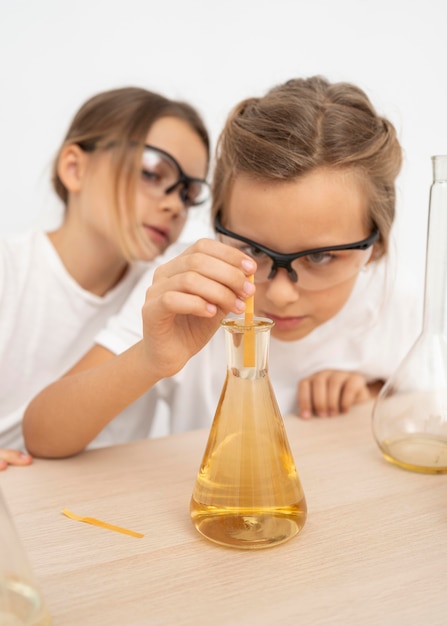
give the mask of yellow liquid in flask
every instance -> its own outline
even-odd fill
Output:
[[[447,473],[447,439],[443,438],[438,438],[422,433],[412,433],[403,437],[383,441],[381,445],[383,454],[388,461],[405,469],[428,474],[436,474]]]
[[[191,501],[191,516],[196,529],[203,535],[212,541],[225,546],[247,549],[259,549],[283,543],[297,534],[302,528],[306,519],[306,502],[286,435],[282,418],[276,402],[267,372],[248,371],[248,376],[240,376],[238,370],[229,370],[217,409],[204,457],[197,478]]]

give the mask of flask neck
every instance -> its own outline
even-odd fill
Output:
[[[432,158],[433,168],[433,182],[430,189],[426,258],[423,330],[436,334],[445,334],[445,321],[447,286],[447,161],[447,155],[442,156],[436,156]]]
[[[255,318],[253,324],[249,326],[245,326],[243,318],[223,320],[222,325],[225,331],[227,362],[228,373],[240,377],[249,378],[253,378],[265,376],[268,370],[269,343],[270,337],[270,330],[274,323],[270,320],[265,318]]]

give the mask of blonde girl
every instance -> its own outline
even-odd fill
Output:
[[[0,470],[8,464],[27,464],[31,458],[19,452],[23,446],[21,423],[24,408],[34,395],[73,366],[91,345],[97,332],[103,327],[108,317],[119,309],[147,265],[140,261],[151,261],[166,250],[180,235],[190,208],[205,201],[209,195],[206,178],[209,156],[208,134],[199,114],[188,104],[171,100],[142,88],[130,87],[100,93],[87,101],[75,115],[54,161],[53,186],[65,209],[61,226],[51,232],[35,231],[5,238],[0,243]]]

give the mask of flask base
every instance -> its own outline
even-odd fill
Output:
[[[0,590],[0,624],[3,626],[50,626],[52,622],[42,603],[42,599],[38,591],[29,584],[16,579],[8,579],[2,581],[2,587]]]
[[[214,506],[211,512],[197,504],[192,513],[192,521],[199,533],[211,541],[223,546],[249,550],[256,550],[275,546],[284,543],[298,534],[304,525],[307,513],[290,508],[287,512],[287,506],[285,511],[269,512],[253,509],[238,509],[237,512],[225,510],[217,511]]]
[[[414,433],[406,436],[383,441],[380,446],[385,459],[395,465],[407,470],[421,473],[434,474],[438,474],[447,473],[447,439],[441,439],[421,433]]]

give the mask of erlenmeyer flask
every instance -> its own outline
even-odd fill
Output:
[[[37,586],[26,555],[6,505],[0,492],[0,626],[51,626],[51,619],[42,596]]]
[[[447,261],[447,155],[432,157],[433,169],[433,181],[430,191],[426,260],[423,326],[421,334],[395,373],[382,389],[376,401],[373,412],[373,432],[378,444],[387,460],[406,469],[426,473],[447,473],[447,344],[446,327]]]
[[[207,445],[191,499],[191,518],[198,531],[213,542],[234,548],[257,549],[276,545],[291,538],[300,531],[306,520],[306,502],[285,431],[284,425],[268,375],[268,352],[270,332],[273,322],[263,318],[254,318],[253,325],[247,326],[241,318],[223,320],[227,351],[227,375],[213,421]],[[246,347],[253,349],[252,360],[246,361]]]

